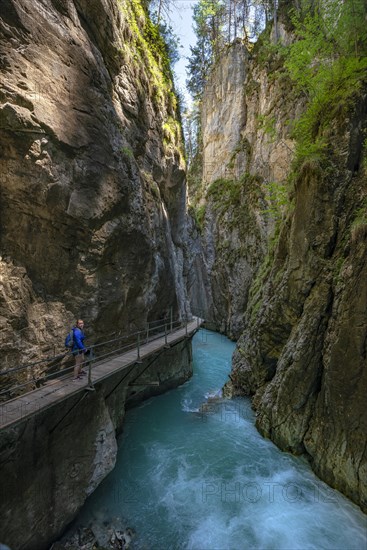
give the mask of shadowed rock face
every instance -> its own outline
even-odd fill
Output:
[[[282,227],[278,244],[267,272],[260,280],[262,289],[250,303],[245,318],[246,327],[235,352],[231,379],[235,392],[254,395],[258,429],[283,449],[296,453],[306,453],[316,473],[332,486],[342,491],[367,511],[367,461],[366,446],[367,418],[365,400],[367,385],[367,358],[366,354],[367,332],[367,220],[356,222],[356,213],[364,208],[366,197],[365,162],[360,154],[366,120],[365,97],[361,97],[350,109],[349,118],[332,129],[331,141],[333,169],[324,172],[311,165],[305,165],[299,175],[295,190],[295,206]]]
[[[1,204],[0,221],[1,273],[12,272],[12,284],[3,288],[0,299],[1,315],[8,320],[3,344],[8,346],[10,361],[23,357],[26,349],[37,344],[28,359],[37,357],[41,345],[46,352],[50,345],[47,329],[56,334],[56,345],[62,344],[65,329],[76,315],[86,318],[90,336],[107,334],[117,329],[134,330],[148,320],[163,316],[172,305],[176,315],[185,311],[186,301],[183,273],[183,246],[186,194],[180,136],[171,134],[163,141],[163,126],[177,115],[170,83],[163,75],[158,62],[138,51],[134,44],[137,32],[133,24],[143,33],[145,24],[144,12],[137,16],[114,0],[3,0],[0,11],[0,65],[2,85],[0,95]],[[51,315],[35,330],[31,310],[34,304],[51,304]],[[16,315],[13,305],[18,303],[26,279],[29,298]],[[8,342],[12,334],[13,355]],[[56,321],[51,317],[54,309]]]
[[[80,392],[5,429],[0,431],[0,481],[2,498],[0,499],[1,537],[13,550],[47,550],[55,539],[60,536],[70,522],[74,520],[88,497],[115,466],[118,447],[115,433],[122,430],[125,414],[125,409],[149,397],[160,394],[188,380],[192,374],[192,360],[191,339],[186,338],[167,349],[162,350],[158,355],[144,359],[138,366],[117,372],[95,385],[95,392]],[[129,498],[124,492],[124,488],[120,487],[118,495],[114,493],[114,498]]]

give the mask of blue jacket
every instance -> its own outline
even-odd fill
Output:
[[[74,352],[81,351],[85,351],[84,341],[85,337],[84,332],[80,329],[76,327],[73,327],[73,346],[72,351]]]

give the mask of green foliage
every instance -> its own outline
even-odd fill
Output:
[[[199,152],[201,145],[201,121],[200,104],[197,102],[193,102],[192,106],[184,111],[182,117],[182,122],[188,165],[191,168]]]
[[[297,142],[296,159],[296,166],[300,166],[305,160],[312,160],[322,166],[328,151],[328,130],[333,120],[339,120],[345,117],[356,96],[367,82],[367,27],[365,23],[367,12],[367,8],[363,0],[352,0],[346,4],[335,0],[328,0],[321,10],[309,12],[302,16],[297,12],[293,12],[293,22],[298,39],[286,49],[286,58],[285,65],[299,93],[303,94],[307,101],[307,108],[295,125],[294,136]]]
[[[345,259],[343,256],[339,256],[335,261],[334,265],[333,274],[334,284],[339,284],[341,280],[341,276],[343,268],[345,264]]]
[[[168,117],[166,121],[163,124],[162,128],[163,132],[164,140],[167,144],[174,144],[178,142],[180,135],[181,130],[179,122],[173,117]]]
[[[193,97],[197,100],[201,98],[210,69],[212,65],[218,57],[223,45],[222,22],[221,16],[223,9],[223,3],[219,0],[200,0],[193,8],[194,31],[197,37],[197,41],[195,46],[190,46],[191,54],[188,60],[189,63],[187,67],[190,76],[187,81],[187,86]]]
[[[127,157],[129,158],[133,158],[134,157],[132,149],[128,147],[121,147],[121,153]]]
[[[220,178],[211,183],[207,190],[207,197],[211,197],[215,203],[215,207],[218,208],[224,207],[235,204],[240,200],[242,188],[242,183],[238,180],[234,180],[224,179]]]
[[[367,174],[367,138],[366,138],[363,143],[363,157],[362,165],[364,169],[366,176]]]
[[[159,31],[160,36],[162,37],[165,44],[165,51],[170,61],[171,67],[180,60],[180,48],[182,48],[179,37],[174,31],[171,25],[165,21],[158,19],[157,11],[152,14],[152,20],[154,24]]]
[[[211,183],[207,190],[206,197],[212,199],[213,207],[218,210],[225,210],[231,207],[240,210],[244,193],[246,193],[246,200],[245,202],[252,198],[253,202],[257,202],[261,194],[260,186],[261,180],[258,176],[254,176],[248,173],[244,173],[239,179],[226,179],[220,178]]]
[[[351,226],[351,237],[353,242],[360,240],[367,234],[367,199],[365,199],[361,207],[356,211],[354,219]]]
[[[194,7],[194,29],[197,39],[195,46],[191,47],[191,53],[188,66],[189,76],[187,87],[195,99],[200,99],[210,70],[219,58],[223,49],[235,39],[242,38],[251,49],[252,45],[248,40],[257,38],[264,27],[270,16],[270,11],[274,8],[268,0],[198,0]]]
[[[171,82],[172,76],[170,65],[170,51],[160,32],[160,27],[152,22],[148,17],[147,19],[143,31],[142,37],[158,65],[161,67],[163,74],[167,81]]]
[[[259,129],[261,129],[269,136],[271,141],[274,141],[276,137],[276,126],[275,128],[276,121],[275,116],[265,115],[257,115],[257,120]]]
[[[269,32],[270,26],[261,36],[254,46],[253,52],[256,57],[257,62],[260,67],[267,69],[267,70],[271,76],[275,70],[276,71],[283,66],[286,51],[284,47],[280,42],[276,43],[271,42]]]
[[[269,205],[267,209],[263,210],[263,213],[269,214],[272,219],[277,221],[281,219],[286,211],[288,210],[290,203],[289,191],[288,187],[286,183],[278,182],[268,182],[267,185],[267,197]]]
[[[206,210],[206,206],[205,204],[198,206],[196,213],[197,211],[197,222],[199,226],[199,228],[202,228],[204,223],[205,216]]]
[[[196,205],[190,205],[188,209],[189,214],[191,215],[195,222],[195,224],[200,233],[202,233],[204,225],[206,209],[206,204]]]
[[[122,0],[117,0],[121,11],[127,19],[133,39],[134,50],[130,52],[130,55],[135,58],[137,62],[142,61],[148,67],[152,81],[160,90],[160,97],[163,98],[163,88],[172,88],[172,75],[170,65],[170,55],[169,48],[165,42],[161,34],[159,25],[152,23],[145,5],[139,0],[131,0],[127,3]]]
[[[179,101],[173,85],[170,63],[175,57],[174,49],[177,44],[176,37],[171,33],[171,29],[161,22],[158,26],[150,19],[146,2],[142,0],[117,0],[122,16],[129,27],[128,32],[129,40],[124,41],[117,50],[126,64],[133,62],[144,77],[136,77],[136,86],[141,94],[146,93],[148,87],[159,113],[166,112],[166,120],[162,122],[163,141],[165,146],[174,150],[184,165],[183,138],[180,125]],[[171,42],[167,44],[162,36],[161,30]],[[128,151],[122,150],[124,154],[129,155]],[[146,80],[144,90],[142,83]]]

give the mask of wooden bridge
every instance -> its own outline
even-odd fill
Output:
[[[114,374],[157,353],[164,348],[168,348],[182,340],[192,336],[204,321],[196,316],[191,319],[180,323],[178,327],[164,325],[164,331],[157,334],[151,339],[147,338],[142,344],[141,333],[137,333],[137,338],[133,348],[118,355],[115,353],[113,357],[104,358],[89,363],[88,376],[78,380],[73,380],[70,371],[66,375],[62,373],[56,378],[46,381],[42,387],[0,404],[0,430],[16,424],[21,421],[53,406],[74,394],[87,391],[94,391],[94,385]]]

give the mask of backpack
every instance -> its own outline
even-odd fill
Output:
[[[67,335],[65,339],[65,348],[70,349],[72,349],[74,344],[74,332],[72,328],[71,330]]]

